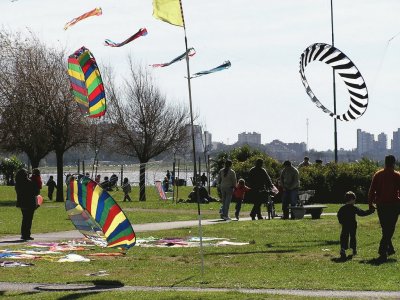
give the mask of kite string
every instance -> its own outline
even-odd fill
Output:
[[[370,93],[370,98],[373,98],[373,96],[375,93],[375,89],[377,82],[378,78],[379,78],[382,67],[385,59],[387,55],[388,49],[393,39],[394,40],[399,34],[400,36],[400,32],[398,32],[387,41],[381,58],[379,63],[377,71],[372,83]]]

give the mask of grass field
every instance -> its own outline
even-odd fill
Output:
[[[112,258],[108,257],[98,258],[88,263],[76,263],[62,264],[49,260],[37,260],[32,268],[12,268],[0,270],[0,281],[14,282],[81,283],[94,282],[84,274],[105,270],[110,274],[105,280],[123,285],[148,286],[184,286],[209,287],[254,288],[361,290],[398,290],[400,279],[398,272],[399,265],[396,254],[388,263],[377,265],[371,260],[377,256],[377,248],[380,237],[380,228],[376,213],[374,215],[358,219],[358,255],[352,259],[345,262],[338,262],[339,244],[338,240],[340,228],[335,216],[324,216],[318,220],[306,219],[285,221],[281,219],[239,222],[225,222],[203,227],[203,236],[228,238],[235,241],[251,243],[244,246],[204,247],[204,276],[200,271],[201,260],[198,248],[152,248],[134,247],[123,257]],[[140,223],[196,219],[197,215],[197,205],[162,202],[155,195],[150,197],[150,190],[147,202],[120,203],[133,223]],[[75,229],[67,218],[62,203],[46,202],[37,212],[34,219],[33,233]],[[0,186],[0,236],[19,233],[20,213],[16,208],[12,188]],[[198,236],[198,228],[193,228],[143,233],[138,237],[179,237]],[[145,298],[151,294],[153,299],[225,299],[219,296],[207,294],[200,298],[196,293],[168,293],[159,298],[156,293],[147,293]],[[213,203],[201,206],[205,218],[217,218],[219,203]],[[82,255],[94,252],[117,252],[117,249],[95,248],[87,252],[78,252]],[[266,295],[246,297],[236,293],[232,296],[238,299],[268,299]],[[251,206],[246,204],[242,214],[247,216]],[[399,249],[398,232],[394,240],[395,248]],[[338,205],[329,205],[329,211],[337,211]],[[119,192],[113,196],[117,199],[121,199]]]

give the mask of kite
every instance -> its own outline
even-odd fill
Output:
[[[122,210],[112,197],[94,181],[85,176],[78,176],[78,178],[72,176],[67,187],[67,197],[65,207],[68,215],[75,227],[86,237],[92,241],[97,245],[103,247],[119,247],[128,249],[136,244],[136,237],[131,224]]]
[[[300,61],[300,71],[301,79],[307,93],[313,102],[326,113],[335,119],[348,121],[357,119],[365,113],[368,105],[368,91],[364,80],[360,72],[351,60],[343,53],[338,49],[333,46],[323,43],[316,43],[311,45],[301,54]],[[340,115],[335,114],[323,105],[314,94],[307,81],[304,70],[308,63],[313,61],[320,61],[325,63],[332,67],[335,72],[341,77],[347,87],[347,89],[350,94],[350,104],[347,112]]]
[[[103,116],[106,110],[106,101],[104,87],[98,66],[91,52],[86,47],[82,47],[68,57],[68,71],[73,95],[80,108],[85,115],[91,118],[97,118]]]
[[[148,33],[146,28],[140,28],[139,31],[124,41],[120,43],[116,43],[108,39],[105,40],[105,46],[115,47],[119,47],[123,46],[140,37],[143,36],[147,35],[147,33]]]
[[[170,65],[176,62],[183,60],[186,56],[187,55],[191,57],[195,55],[196,53],[195,49],[193,48],[189,48],[186,52],[179,56],[167,63],[154,64],[150,66],[155,67],[165,67]]]
[[[71,26],[77,23],[82,20],[92,16],[98,16],[102,15],[102,10],[99,6],[99,8],[96,8],[88,12],[83,14],[80,16],[73,19],[65,24],[64,29],[65,30],[66,30]]]
[[[212,73],[219,71],[221,71],[225,69],[227,69],[231,67],[231,64],[229,60],[227,61],[226,61],[221,65],[210,70],[206,71],[196,72],[198,73],[193,74],[191,78],[195,78],[200,76]]]

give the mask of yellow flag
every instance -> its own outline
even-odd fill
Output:
[[[181,8],[180,0],[153,0],[153,16],[157,19],[170,23],[170,24],[182,27],[184,26],[184,22],[182,13]]]

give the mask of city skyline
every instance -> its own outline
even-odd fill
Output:
[[[324,113],[311,102],[301,82],[299,71],[300,54],[310,45],[317,42],[331,43],[330,1],[295,0],[277,1],[252,0],[249,6],[240,0],[200,1],[182,0],[189,46],[196,48],[196,55],[190,59],[191,73],[212,68],[229,59],[233,66],[229,69],[192,80],[193,109],[199,116],[199,124],[213,134],[213,140],[228,143],[235,141],[239,132],[261,132],[263,144],[278,138],[285,141],[299,142],[308,140],[308,148],[319,150],[334,149],[333,119]],[[34,0],[0,1],[0,24],[7,30],[26,32],[30,30],[49,46],[66,49],[67,55],[84,45],[92,51],[100,65],[111,65],[120,79],[127,74],[127,55],[131,56],[137,64],[147,65],[168,61],[185,52],[183,29],[152,18],[152,1],[138,1],[120,0],[116,2],[101,0],[86,2],[75,0],[61,2],[42,0],[40,7]],[[400,50],[400,20],[396,14],[400,9],[400,1],[390,0],[356,0],[352,1],[334,0],[334,23],[335,45],[353,61],[365,79],[369,92],[369,104],[365,114],[359,119],[349,122],[338,121],[338,149],[356,149],[355,131],[359,128],[369,132],[389,132],[396,124],[400,104],[397,98],[400,93],[400,58],[397,54]],[[188,94],[185,63],[183,61],[167,67],[150,70],[155,80],[171,102],[188,105]],[[333,109],[332,68],[322,63],[312,62],[305,71],[310,85],[323,104]],[[148,35],[120,48],[110,48],[103,45],[105,38],[121,41],[144,27],[148,29]],[[336,77],[337,109],[339,115],[347,110],[349,103],[349,94],[340,77]],[[103,15],[86,19],[64,31],[65,22],[96,7],[102,7]]]

